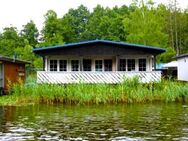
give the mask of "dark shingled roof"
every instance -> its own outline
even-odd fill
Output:
[[[37,48],[33,50],[34,53],[39,54],[43,52],[44,51],[49,51],[59,49],[70,47],[73,47],[85,45],[90,45],[94,44],[101,43],[109,45],[117,45],[123,47],[132,47],[136,49],[143,49],[151,51],[153,51],[159,54],[165,52],[166,50],[162,48],[155,47],[143,45],[136,44],[132,44],[128,43],[115,41],[103,40],[93,40],[89,41],[86,41],[74,43],[65,44],[63,45],[51,46],[47,47]]]
[[[22,60],[16,59],[13,58],[0,55],[0,61],[4,61],[9,62],[21,64],[31,64],[31,62]]]
[[[178,59],[186,57],[188,57],[188,54],[183,54],[173,57],[173,59]]]

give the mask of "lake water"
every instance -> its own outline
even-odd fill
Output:
[[[162,140],[166,141],[170,140],[177,141],[182,140],[180,141],[188,140],[188,106],[181,104],[140,104],[136,105],[114,105],[85,106],[75,106],[53,105],[22,106],[18,107],[0,107],[0,140],[4,141],[27,140],[31,141],[34,140],[48,140],[52,141],[67,140],[102,140],[123,141],[127,141],[158,140],[156,141]]]

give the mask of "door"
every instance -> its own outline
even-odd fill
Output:
[[[3,73],[4,75],[3,70],[3,64],[1,62],[0,67],[0,88],[3,88],[4,86],[4,78]]]
[[[112,71],[112,60],[110,59],[105,59],[104,62],[104,71]]]
[[[83,62],[83,70],[86,71],[91,71],[92,69],[91,70],[92,63],[91,59],[84,59]]]

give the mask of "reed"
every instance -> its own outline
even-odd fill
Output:
[[[29,78],[25,84],[21,82],[13,85],[11,90],[8,95],[0,97],[0,105],[10,105],[33,104],[37,104],[41,103],[52,104],[60,103],[69,104],[96,104],[119,103],[145,103],[158,101],[163,102],[188,101],[188,84],[169,80],[162,80],[161,82],[157,83],[141,84],[137,78],[127,79],[122,83],[114,85],[108,84],[86,84],[82,83],[78,84],[60,85],[46,84],[37,84],[34,78]]]

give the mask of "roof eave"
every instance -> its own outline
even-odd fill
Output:
[[[26,61],[17,59],[9,58],[11,57],[0,56],[0,61],[4,61],[9,62],[23,64],[31,64],[31,62],[30,61]]]
[[[77,43],[73,43],[61,45],[55,46],[45,47],[33,49],[33,51],[34,53],[39,55],[42,56],[43,56],[43,55],[42,51],[43,52],[56,49],[60,49],[70,47],[74,47],[84,45],[91,44],[100,43],[104,43],[113,45],[124,46],[129,46],[129,47],[131,46],[136,48],[148,50],[152,51],[156,54],[160,54],[166,52],[166,49],[161,48],[157,47],[148,46],[135,44],[120,42],[116,42],[107,40],[93,40],[91,41],[86,41]]]
[[[182,59],[180,58],[188,57],[188,54],[183,54],[181,55],[172,57],[172,59]]]

